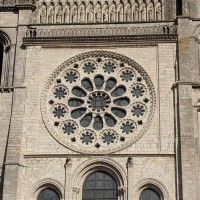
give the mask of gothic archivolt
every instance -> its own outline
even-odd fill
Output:
[[[112,1],[99,0],[88,1],[90,0],[76,1],[72,0],[62,1],[64,0],[56,1],[57,0],[51,1],[45,0],[39,2],[38,9],[38,22],[41,23],[93,23],[122,22],[145,21],[158,21],[163,20],[163,6],[162,0],[133,0],[127,1],[129,0],[122,1],[118,0]]]
[[[153,85],[147,73],[136,63],[130,59],[122,55],[109,52],[99,51],[84,53],[73,58],[62,64],[53,74],[49,80],[44,91],[42,99],[42,111],[43,119],[47,128],[54,138],[67,147],[78,152],[87,153],[110,153],[124,148],[130,145],[139,139],[147,130],[151,122],[155,108],[155,93]]]

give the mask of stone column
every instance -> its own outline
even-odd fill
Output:
[[[72,162],[70,157],[69,156],[66,160],[65,167],[65,198],[63,199],[68,200],[72,200],[72,189],[71,184],[72,186],[71,177],[72,179],[71,174]]]
[[[129,157],[127,163],[128,177],[128,198],[126,199],[131,200],[133,199],[133,165],[134,167],[133,162],[133,158],[131,157]]]

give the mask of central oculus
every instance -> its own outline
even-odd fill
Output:
[[[111,100],[110,96],[106,93],[102,91],[95,91],[97,92],[93,92],[89,95],[87,103],[89,108],[94,112],[98,112],[98,113],[106,110],[106,108],[108,108],[111,102]]]

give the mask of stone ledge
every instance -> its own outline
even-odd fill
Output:
[[[94,157],[94,158],[101,157],[105,158],[108,157],[130,157],[130,156],[134,158],[135,157],[174,157],[175,155],[175,153],[165,153],[161,154],[157,153],[158,154],[154,153],[156,154],[108,154],[96,155],[94,154],[91,156],[91,154],[25,154],[24,157],[25,159],[34,158],[63,158],[72,157],[76,158],[83,157]]]
[[[134,36],[107,36],[75,37],[49,37],[43,38],[39,37],[35,38],[23,38],[23,45],[26,46],[34,46],[53,47],[78,47],[82,48],[96,46],[106,47],[111,46],[153,46],[158,44],[159,43],[176,43],[177,41],[177,35],[136,35]]]

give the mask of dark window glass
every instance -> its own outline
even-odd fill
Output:
[[[0,43],[0,84],[1,82],[2,71],[3,65],[3,54],[4,48],[3,44]]]
[[[117,190],[117,185],[113,177],[111,176],[107,173],[99,171],[92,173],[86,180],[83,186],[83,200],[116,200],[118,199]]]
[[[59,196],[56,191],[52,190],[54,189],[46,188],[48,189],[43,189],[39,194],[37,198],[37,200],[60,200]]]
[[[140,200],[161,200],[160,196],[159,195],[155,190],[148,188],[149,189],[145,189],[140,196]]]
[[[182,15],[182,7],[183,3],[182,5],[182,0],[177,0],[177,15]]]

